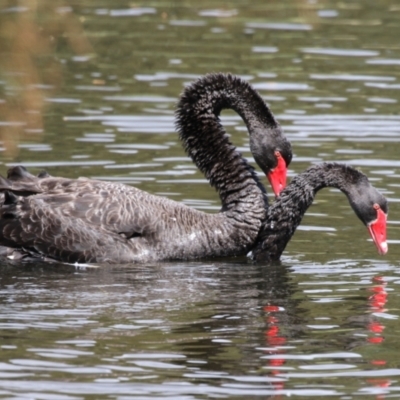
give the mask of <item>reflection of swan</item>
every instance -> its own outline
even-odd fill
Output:
[[[269,207],[266,220],[263,224],[255,247],[251,254],[254,259],[260,261],[269,261],[278,260],[302,219],[306,211],[313,201],[316,192],[325,187],[336,187],[346,194],[351,206],[361,221],[367,226],[371,236],[380,254],[385,254],[388,249],[386,238],[386,223],[388,208],[386,199],[370,183],[365,175],[351,167],[345,165],[332,163],[324,163],[324,164],[312,166],[300,175],[296,176],[281,194],[279,198]]]
[[[269,178],[276,193],[284,187],[287,167],[291,160],[291,148],[270,110],[250,85],[238,78],[229,75],[215,74],[203,78],[186,88],[178,104],[177,125],[183,144],[195,163],[219,193],[222,203],[222,212],[213,215],[204,213],[168,199],[152,195],[125,185],[80,178],[75,180],[51,177],[46,174],[35,177],[19,166],[10,170],[7,179],[1,178],[0,187],[5,192],[4,201],[0,209],[0,245],[7,246],[68,262],[84,262],[91,261],[121,263],[141,261],[172,259],[190,259],[209,256],[245,255],[254,243],[265,215],[267,202],[264,189],[252,168],[230,142],[218,118],[222,109],[232,108],[244,119],[250,135],[250,146],[255,159]]]

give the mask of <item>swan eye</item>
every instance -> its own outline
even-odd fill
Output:
[[[380,208],[380,207],[376,202],[373,206],[373,207],[375,210],[379,210]]]

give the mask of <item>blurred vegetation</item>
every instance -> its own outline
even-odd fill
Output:
[[[73,12],[69,2],[60,0],[21,0],[4,2],[0,15],[0,138],[6,150],[7,154],[12,156],[16,153],[18,141],[28,138],[34,140],[41,137],[43,130],[43,114],[48,104],[45,98],[54,94],[63,82],[63,62],[55,56],[57,48],[63,47],[68,51],[79,55],[92,53],[92,48],[84,33],[80,18]]]

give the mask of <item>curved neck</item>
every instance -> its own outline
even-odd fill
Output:
[[[279,259],[287,244],[300,224],[305,213],[312,203],[317,192],[325,187],[331,187],[338,188],[347,195],[349,194],[348,189],[351,183],[351,177],[353,176],[354,180],[359,179],[359,173],[353,169],[350,170],[346,165],[330,163],[316,165],[311,167],[301,174],[295,177],[287,187],[281,192],[280,196],[269,208],[267,212],[267,217],[262,226],[253,251],[253,260],[267,262]]]
[[[255,195],[262,199],[263,205],[266,200],[265,196],[259,196],[266,192],[254,170],[234,147],[220,122],[219,117],[221,110],[229,108],[234,110],[242,117],[246,124],[250,135],[254,131],[264,127],[272,127],[277,124],[272,114],[262,99],[247,83],[236,77],[220,74],[211,74],[197,81],[185,89],[179,102],[176,113],[177,120],[176,124],[182,141],[186,150],[194,162],[207,178],[212,186],[216,188],[220,196],[225,211],[241,208],[241,213],[244,214],[243,204],[247,207],[254,208]],[[240,193],[245,191],[246,195],[240,195]]]

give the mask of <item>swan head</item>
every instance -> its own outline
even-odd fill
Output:
[[[292,151],[290,142],[286,139],[279,125],[274,128],[271,128],[266,132],[262,129],[252,133],[250,140],[250,148],[256,162],[265,174],[269,181],[276,197],[278,197],[280,193],[286,186],[287,170],[292,159]]]
[[[380,255],[386,254],[388,250],[388,246],[386,238],[388,207],[386,198],[376,189],[371,185],[366,177],[363,174],[354,186],[346,193],[353,209],[360,220],[365,224],[372,239]]]

